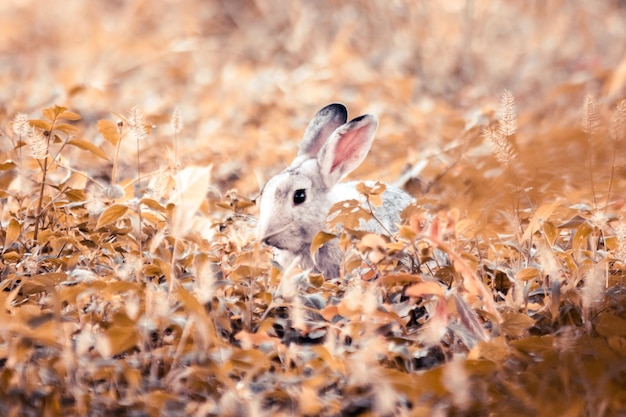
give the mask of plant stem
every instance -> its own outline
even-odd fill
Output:
[[[33,241],[37,241],[40,221],[42,221],[42,211],[44,191],[45,186],[47,177],[48,163],[49,157],[50,144],[50,140],[53,136],[54,132],[54,127],[56,120],[56,116],[51,122],[50,129],[48,133],[46,145],[46,157],[43,163],[42,170],[42,178],[39,196],[38,206],[36,211],[35,220],[35,225],[33,237]]]
[[[141,208],[141,201],[138,199],[137,204],[138,224],[137,241],[138,245],[139,257],[141,267],[140,267],[139,271],[136,271],[136,276],[137,282],[142,282],[143,255],[142,232],[142,224],[143,224]],[[140,151],[139,140],[140,139],[136,138],[137,152],[137,173],[138,183],[141,179],[140,162]]]

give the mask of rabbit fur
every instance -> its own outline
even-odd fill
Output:
[[[259,197],[260,214],[257,226],[258,240],[274,248],[275,260],[284,267],[288,267],[295,261],[299,262],[301,268],[320,272],[328,279],[338,277],[343,256],[336,239],[326,242],[312,258],[310,248],[314,236],[324,228],[328,212],[332,205],[338,202],[351,199],[363,200],[356,188],[357,182],[338,182],[360,165],[366,156],[372,144],[378,123],[376,116],[366,114],[347,122],[347,109],[341,104],[333,103],[320,110],[307,127],[295,159],[289,167],[272,177],[264,186]],[[382,196],[383,204],[374,210],[375,217],[384,225],[384,229],[374,220],[362,223],[359,228],[365,231],[383,234],[388,231],[395,232],[400,219],[399,213],[413,200],[405,191],[388,186]]]

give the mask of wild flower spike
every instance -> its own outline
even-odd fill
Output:
[[[502,165],[510,165],[516,156],[515,151],[510,141],[507,136],[503,134],[500,130],[490,127],[483,130],[483,136],[488,139],[495,157]]]
[[[586,312],[585,316],[589,319],[589,313],[592,309],[596,308],[603,298],[605,287],[607,270],[598,264],[594,264],[591,268],[585,275],[581,298],[583,310]]]
[[[25,114],[20,112],[15,115],[13,122],[12,129],[14,133],[20,137],[25,137],[29,134],[30,126],[28,122],[28,118]]]
[[[29,130],[26,141],[27,144],[32,157],[39,160],[45,159],[48,155],[48,151],[47,142],[40,130],[29,126]]]
[[[179,108],[175,108],[172,114],[170,121],[171,125],[175,132],[180,132],[183,128],[183,122]]]
[[[501,100],[497,115],[498,115],[499,124],[498,129],[501,134],[506,137],[514,135],[517,129],[517,119],[514,95],[508,90],[504,90]]]
[[[581,122],[582,130],[589,135],[593,135],[597,130],[600,124],[598,112],[594,99],[591,95],[586,95],[583,107],[583,113]]]
[[[613,141],[617,143],[621,141],[624,137],[626,126],[626,100],[622,100],[615,108],[612,114],[610,129],[610,136]]]
[[[142,112],[135,106],[131,109],[129,118],[130,132],[134,136],[135,140],[139,141],[145,139],[147,135],[145,124]]]
[[[167,170],[163,169],[151,177],[148,187],[152,196],[155,200],[161,199],[165,193],[170,180],[170,176]]]

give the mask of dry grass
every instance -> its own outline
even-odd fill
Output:
[[[71,0],[59,5],[26,0],[7,0],[0,5],[0,104],[0,242],[0,416],[106,415],[400,415],[566,415],[605,416],[626,415],[626,322],[624,194],[626,179],[624,141],[626,82],[624,7],[620,1],[456,2],[317,1],[313,2],[232,1],[86,2]],[[333,281],[295,269],[280,271],[254,239],[257,186],[290,161],[307,122],[317,109],[332,101],[343,101],[353,114],[377,113],[381,125],[372,152],[352,177],[384,180],[402,185],[418,202],[403,213],[404,224],[393,238],[343,233],[340,243],[347,251],[345,265],[360,271]],[[347,210],[336,217],[358,223]]]

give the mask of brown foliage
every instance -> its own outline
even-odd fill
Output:
[[[0,203],[0,415],[490,415],[624,415],[626,362],[626,223],[624,219],[626,87],[626,62],[623,58],[624,12],[621,2],[379,2],[349,1],[283,2],[280,7],[269,1],[63,2],[62,6],[25,0],[0,4],[0,50],[6,58],[0,76]],[[277,265],[254,238],[257,184],[287,164],[313,111],[331,101],[343,101],[358,113],[377,113],[381,124],[372,152],[352,177],[394,182],[411,192],[417,201],[404,211],[398,233],[390,237],[359,232],[359,222],[371,219],[385,185],[359,186],[365,205],[355,200],[333,206],[328,229],[315,237],[312,252],[334,238],[346,252],[341,280]]]

